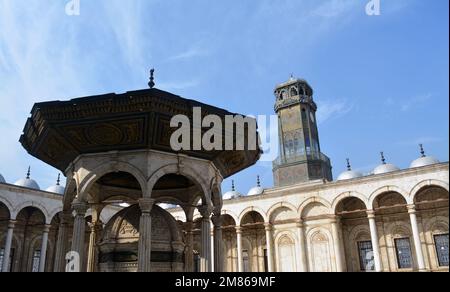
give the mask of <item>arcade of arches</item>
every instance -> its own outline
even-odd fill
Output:
[[[151,198],[144,198],[140,180],[127,171],[104,171],[92,180],[87,180],[90,188],[86,196],[70,197],[68,191],[64,199],[41,192],[30,192],[29,202],[10,203],[22,190],[10,185],[0,184],[0,261],[2,271],[62,271],[66,270],[65,257],[68,251],[80,251],[82,271],[225,271],[234,272],[347,271],[351,272],[380,271],[448,271],[449,209],[448,203],[447,164],[424,168],[417,172],[406,171],[394,178],[398,186],[386,182],[387,177],[372,177],[362,182],[356,181],[312,186],[308,183],[289,190],[270,189],[258,198],[245,197],[218,202],[213,192],[220,193],[220,189],[211,191],[208,196],[202,195],[203,182],[170,170],[159,173],[153,184]],[[60,204],[70,207],[67,212],[63,207],[58,211],[49,211],[47,200],[59,200]],[[164,203],[179,206],[171,209],[162,208]],[[216,186],[211,183],[209,190]]]

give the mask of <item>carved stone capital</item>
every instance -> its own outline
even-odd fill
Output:
[[[72,204],[72,209],[75,213],[75,216],[85,216],[87,211],[89,208],[89,204],[85,202],[81,202],[76,200]]]
[[[373,210],[368,210],[366,211],[368,218],[369,219],[375,219],[375,211]]]
[[[215,213],[211,218],[211,219],[213,223],[214,227],[219,228],[222,226],[223,222],[223,217],[221,215],[217,215]]]
[[[236,226],[235,229],[236,229],[236,233],[238,234],[242,234],[242,227],[238,226]]]
[[[198,209],[199,213],[202,215],[203,219],[209,219],[211,215],[212,211],[212,209],[211,207],[207,205],[202,205],[204,206],[199,206]]]
[[[139,205],[140,209],[143,214],[150,214],[155,203],[155,200],[153,199],[145,198],[141,198],[143,199],[139,199]]]
[[[296,221],[296,227],[300,229],[304,228],[304,224],[303,220],[300,219]]]
[[[265,230],[266,231],[272,231],[272,224],[268,223],[266,223],[264,224]]]
[[[416,207],[413,203],[412,205],[407,205],[407,209],[409,214],[416,214],[417,212]]]
[[[49,233],[50,231],[51,225],[46,224],[45,226],[44,224],[43,233]]]
[[[17,222],[18,221],[12,220],[11,219],[8,223],[8,229],[14,229]]]

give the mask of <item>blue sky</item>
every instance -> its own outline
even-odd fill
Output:
[[[276,84],[286,81],[291,74],[307,79],[315,90],[315,99],[319,106],[319,128],[322,150],[331,158],[335,177],[345,169],[345,159],[350,156],[354,168],[368,172],[379,163],[379,151],[384,150],[389,161],[405,169],[419,154],[417,143],[424,143],[428,154],[435,156],[442,161],[448,161],[449,143],[449,30],[449,0],[381,0],[381,15],[368,17],[365,12],[366,0],[230,0],[224,1],[186,0],[80,0],[80,16],[68,16],[65,11],[66,0],[0,0],[0,157],[0,173],[11,183],[25,176],[28,165],[32,167],[32,175],[44,189],[55,183],[58,171],[27,155],[18,141],[32,105],[36,102],[114,92],[118,93],[147,87],[149,69],[155,66],[157,88],[244,114],[273,114],[273,90]],[[260,163],[234,177],[238,191],[245,193],[255,184],[257,174],[261,174],[264,187],[272,187],[271,163]],[[231,181],[227,180],[222,187],[224,192],[230,189]]]

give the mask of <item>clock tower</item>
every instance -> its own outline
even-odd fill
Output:
[[[277,86],[275,90],[276,103],[275,104],[275,112],[277,113],[279,122],[279,143],[280,155],[273,163],[273,169],[274,181],[276,186],[287,186],[299,183],[323,179],[332,181],[331,163],[329,158],[325,155],[321,153],[316,116],[317,106],[313,99],[313,90],[309,84],[304,80],[291,77],[289,81]]]

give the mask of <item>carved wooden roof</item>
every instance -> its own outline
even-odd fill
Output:
[[[170,121],[173,116],[181,114],[188,116],[192,120],[193,107],[201,107],[203,117],[210,114],[218,115],[224,119],[225,115],[237,115],[224,110],[192,100],[185,99],[167,92],[153,88],[151,89],[128,92],[123,94],[109,94],[73,99],[69,101],[56,101],[39,103],[35,104],[31,112],[31,116],[27,121],[20,141],[25,149],[33,156],[64,172],[75,158],[82,154],[98,153],[112,151],[117,151],[149,149],[175,153],[170,146],[170,136],[176,129],[170,127]],[[261,154],[261,150],[229,151],[203,151],[181,152],[184,154],[212,161],[221,172],[224,178],[232,175],[256,163]],[[225,133],[222,139],[225,143]]]

